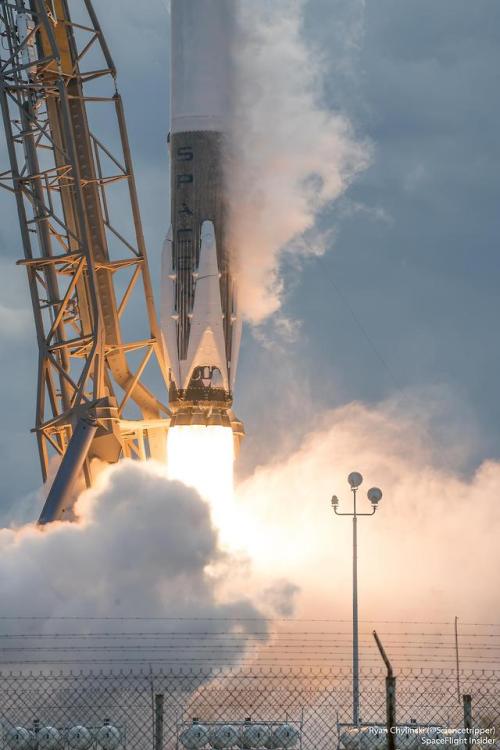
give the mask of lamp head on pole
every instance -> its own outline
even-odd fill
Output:
[[[339,498],[335,495],[333,495],[331,499],[331,504],[334,509],[338,507],[339,503]]]
[[[350,486],[353,490],[357,489],[362,483],[363,479],[362,475],[358,472],[351,472],[348,477],[348,482]]]
[[[377,487],[372,487],[367,491],[367,496],[374,509],[376,509],[383,495],[381,490]]]

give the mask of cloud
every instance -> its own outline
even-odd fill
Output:
[[[261,344],[263,348],[271,352],[284,354],[287,348],[297,340],[299,336],[302,323],[298,320],[290,318],[280,313],[274,315],[254,328],[254,335],[257,341]]]
[[[17,267],[11,262],[2,261],[0,265],[0,293],[2,301],[0,305],[0,338],[9,340],[28,335],[31,339],[33,335],[34,324],[33,315],[29,306],[28,288],[24,270]],[[21,307],[20,301],[23,303]]]
[[[254,563],[255,574],[264,576],[267,570],[291,580],[302,589],[297,599],[297,617],[349,617],[352,548],[350,520],[333,515],[329,498],[336,493],[341,499],[341,510],[350,510],[352,501],[345,476],[352,470],[360,470],[365,478],[358,497],[360,511],[371,512],[365,491],[376,484],[385,492],[376,516],[359,520],[359,563],[361,613],[366,620],[415,620],[450,619],[456,614],[471,622],[494,622],[500,617],[500,595],[491,573],[500,566],[498,539],[500,531],[500,463],[487,460],[466,478],[441,455],[462,457],[472,436],[465,431],[450,430],[447,435],[432,432],[433,415],[428,416],[425,399],[420,398],[420,416],[412,403],[407,411],[395,400],[371,408],[355,403],[317,416],[317,426],[305,435],[300,446],[286,456],[262,465],[237,488],[238,527],[245,530],[241,541]]]
[[[263,599],[272,609],[276,615],[283,617],[292,617],[294,610],[294,601],[296,597],[300,592],[300,588],[291,582],[285,580],[281,580],[276,582],[264,590],[263,595]]]
[[[124,460],[101,475],[97,488],[82,493],[76,507],[79,523],[58,522],[42,529],[29,525],[17,529],[5,528],[0,530],[0,594],[7,613],[40,618],[27,626],[38,632],[54,633],[54,628],[64,629],[65,621],[52,618],[70,618],[70,629],[85,633],[88,626],[85,618],[156,617],[182,618],[172,626],[176,632],[186,630],[199,618],[204,619],[202,630],[206,631],[218,626],[211,621],[215,618],[229,618],[228,630],[243,635],[229,655],[220,652],[219,667],[241,658],[250,640],[248,618],[252,618],[251,628],[258,624],[265,640],[267,627],[265,618],[248,597],[241,595],[231,599],[221,597],[219,593],[230,573],[233,560],[220,546],[217,531],[212,524],[209,507],[193,489],[166,479],[163,467]],[[189,662],[189,653],[181,650],[175,656]],[[19,622],[13,621],[12,633],[19,633]],[[134,657],[134,646],[127,651],[127,658]],[[136,655],[147,662],[148,654],[143,652]],[[149,654],[150,658],[158,658],[158,651]],[[189,625],[181,619],[189,617]],[[118,637],[113,645],[121,644]]]
[[[33,326],[32,316],[31,312],[24,308],[12,307],[0,303],[0,337],[7,339],[11,339],[29,332],[30,334]]]
[[[259,323],[279,309],[283,293],[283,280],[279,272],[283,253],[303,255],[324,252],[325,246],[314,240],[311,248],[299,239],[312,229],[320,211],[344,191],[355,174],[366,167],[369,161],[369,150],[366,143],[358,141],[347,118],[323,105],[324,67],[320,53],[307,42],[302,30],[304,2],[285,0],[271,4],[260,0],[251,4],[238,3],[239,35],[235,45],[235,110],[231,133],[233,158],[228,161],[227,172],[229,185],[231,241],[238,259],[240,305],[244,317],[253,323]]]

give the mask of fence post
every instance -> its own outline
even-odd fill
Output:
[[[383,660],[387,668],[386,685],[386,717],[387,739],[387,746],[388,750],[396,750],[396,678],[393,673],[393,669],[377,633],[374,629],[373,635]]]
[[[386,699],[387,719],[388,741],[388,750],[396,750],[396,736],[394,732],[396,728],[396,679],[392,674],[386,676]]]
[[[164,695],[159,693],[160,694],[155,694],[155,721],[154,744],[154,750],[163,750],[163,738],[164,716]]]
[[[464,720],[464,729],[469,731],[466,731],[466,747],[470,748],[472,744],[472,699],[470,694],[463,694]]]

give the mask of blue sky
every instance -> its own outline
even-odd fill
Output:
[[[331,232],[328,253],[283,270],[288,287],[282,312],[301,323],[295,342],[273,341],[271,351],[247,332],[244,340],[238,389],[238,414],[246,421],[248,436],[241,460],[241,472],[248,472],[256,462],[264,461],[291,425],[305,428],[320,410],[358,399],[372,404],[394,396],[416,412],[430,405],[432,428],[442,437],[444,454],[457,436],[470,434],[470,449],[460,468],[467,472],[485,456],[499,456],[500,420],[500,359],[496,333],[500,316],[498,241],[500,227],[498,166],[500,154],[498,85],[500,73],[500,6],[491,0],[472,3],[461,0],[368,0],[365,4],[343,0],[311,0],[306,4],[304,30],[326,65],[324,103],[350,116],[359,138],[371,141],[373,162],[340,199],[322,212],[317,228]],[[167,227],[168,201],[168,13],[160,0],[150,2],[147,13],[130,1],[109,0],[102,8],[95,4],[119,73],[119,87],[124,99],[151,269],[157,280],[161,246]],[[1,280],[0,353],[3,432],[0,437],[3,519],[8,520],[18,500],[40,485],[34,437],[28,433],[33,423],[36,352],[24,272],[13,264],[22,251],[11,195],[0,195]]]

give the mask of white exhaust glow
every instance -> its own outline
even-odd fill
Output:
[[[177,480],[195,488],[211,507],[214,524],[221,530],[232,510],[234,487],[233,473],[234,457],[234,443],[232,429],[227,427],[194,425],[190,426],[176,426],[169,429],[167,441],[167,470],[169,479]]]

